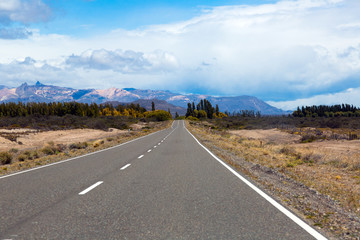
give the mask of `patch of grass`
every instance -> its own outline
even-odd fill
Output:
[[[353,163],[350,168],[351,171],[360,171],[360,162],[356,162],[358,163]]]
[[[2,165],[9,164],[13,161],[12,160],[13,156],[10,153],[6,152],[0,152],[0,162]]]
[[[317,163],[321,160],[322,156],[319,154],[315,154],[311,152],[312,153],[307,153],[302,156],[302,158],[301,158],[304,163],[309,163],[314,164],[312,163]]]
[[[20,151],[16,148],[12,148],[8,151],[11,153],[17,153]]]

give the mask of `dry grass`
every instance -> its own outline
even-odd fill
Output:
[[[119,134],[108,137],[97,139],[90,141],[82,141],[69,144],[55,143],[51,141],[40,147],[38,146],[31,149],[21,150],[14,148],[10,148],[6,151],[0,153],[0,163],[5,163],[0,166],[0,175],[3,175],[51,163],[82,155],[117,145],[131,140],[171,126],[172,121],[165,121],[167,122],[150,123],[150,129],[140,129],[136,131],[125,132],[120,132]],[[9,162],[9,156],[11,156],[11,160]]]
[[[339,203],[344,210],[353,213],[360,218],[360,140],[351,141],[347,140],[300,143],[293,142],[293,135],[289,134],[289,143],[284,144],[283,141],[267,141],[266,138],[258,137],[258,139],[245,137],[237,131],[213,131],[209,133],[207,125],[205,128],[201,123],[188,124],[189,129],[204,143],[210,147],[213,146],[218,149],[222,149],[233,154],[237,157],[253,164],[265,167],[267,169],[272,169],[322,194]],[[329,214],[319,212],[318,210],[308,211],[306,214],[301,207],[299,209],[306,218],[314,219],[314,225],[319,226],[333,228],[333,232],[340,234],[345,230],[340,226],[327,226]],[[325,129],[320,130],[314,129],[306,131],[294,131],[293,134],[308,134],[317,133],[317,136],[332,136],[335,134],[343,136],[348,136],[348,129],[337,129],[335,133]],[[250,174],[251,170],[237,165],[236,161],[227,157],[225,153],[218,151],[217,153],[232,165]],[[275,188],[268,183],[263,183],[269,187]],[[279,190],[280,196],[282,190]]]

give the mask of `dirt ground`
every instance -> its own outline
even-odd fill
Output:
[[[303,148],[312,149],[318,151],[323,151],[328,153],[329,154],[333,153],[340,154],[352,155],[353,154],[360,154],[360,140],[354,140],[350,141],[346,140],[331,140],[329,141],[320,141],[309,143],[294,144],[294,147],[299,148]]]
[[[40,131],[33,129],[29,129],[23,128],[21,129],[0,129],[0,151],[8,151],[14,148],[20,150],[26,150],[31,149],[40,148],[47,144],[47,143],[52,142],[55,144],[69,144],[74,143],[91,141],[104,138],[117,136],[126,133],[130,130],[121,130],[113,128],[108,129],[107,131],[91,129],[77,129],[69,130],[47,131]],[[130,125],[131,131],[138,131],[142,129],[146,124],[144,123]],[[14,136],[16,139],[16,141],[9,140],[6,136]]]
[[[39,132],[35,130],[29,129],[23,129],[5,130],[1,129],[0,133],[10,133],[8,132],[19,134],[19,137],[17,137],[17,141],[11,141],[3,137],[0,137],[0,151],[7,151],[13,148],[20,150],[39,148],[43,147],[46,143],[53,142],[56,144],[65,144],[81,142],[90,141],[102,138],[112,137],[127,132],[126,130],[110,129],[107,131],[88,129],[61,130],[57,131],[49,131]]]
[[[232,130],[228,133],[232,134],[251,139],[256,139],[261,140],[267,142],[284,143],[282,144],[299,142],[301,138],[301,136],[291,134],[281,131],[277,129],[271,129],[267,130]]]
[[[300,135],[291,134],[277,129],[272,129],[268,130],[232,130],[228,133],[242,137],[250,139],[254,139],[264,141],[264,143],[288,144],[293,147],[297,148],[308,149],[308,150],[313,149],[313,150],[336,154],[344,154],[348,155],[360,153],[360,140],[354,140],[350,141],[346,140],[335,140],[317,141],[309,143],[300,143],[301,137]]]

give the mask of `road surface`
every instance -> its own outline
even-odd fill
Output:
[[[175,121],[172,127],[113,148],[26,172],[0,178],[0,239],[297,239],[326,239],[309,227],[301,227],[292,216],[288,216],[244,182],[199,144],[186,129],[183,121]]]

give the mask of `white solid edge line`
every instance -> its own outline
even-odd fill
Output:
[[[202,147],[215,159],[246,184],[275,207],[284,214],[292,220],[311,235],[317,239],[320,240],[327,240],[327,238],[326,238],[306,223],[292,213],[280,204],[265,193],[257,187],[243,177],[237,172],[221,160],[216,156],[209,150],[199,142],[193,134],[186,128],[187,132],[195,139],[198,144]]]
[[[143,155],[141,155],[137,158],[140,159],[145,156]]]
[[[79,156],[61,161],[34,168],[29,169],[14,173],[8,175],[2,176],[0,178],[1,179],[17,175],[44,168],[63,163],[81,158],[91,155],[92,155],[105,151],[119,147],[127,144],[141,139],[152,135],[163,131],[168,129],[165,129],[152,133],[148,135],[143,136],[129,141],[115,146],[100,150],[90,153]]]
[[[119,170],[123,170],[130,166],[132,164],[128,164],[124,166]]]
[[[79,193],[79,195],[83,195],[87,193],[92,190],[104,182],[102,181],[100,181],[96,183],[86,189]]]

